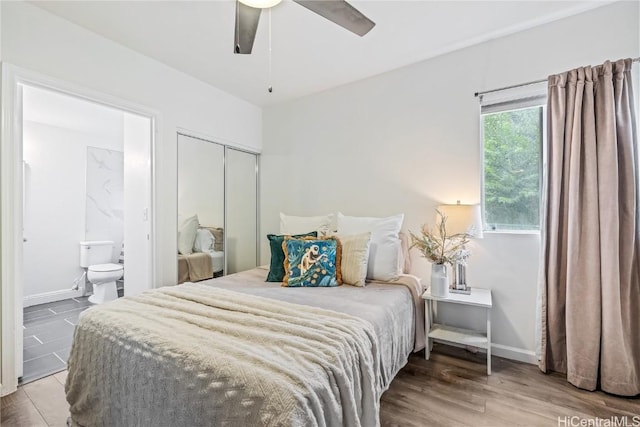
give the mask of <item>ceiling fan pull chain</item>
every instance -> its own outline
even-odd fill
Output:
[[[273,88],[271,84],[272,74],[272,12],[271,7],[268,11],[268,33],[269,31],[268,38],[269,47],[268,52],[268,92],[272,94]]]

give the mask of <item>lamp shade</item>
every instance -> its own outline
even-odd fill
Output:
[[[461,204],[449,204],[439,205],[437,209],[446,217],[446,229],[448,235],[465,233],[474,238],[483,238],[483,229],[480,205],[477,204],[473,205]],[[438,226],[440,222],[440,219],[437,215],[436,222]]]
[[[270,8],[274,6],[275,6],[281,2],[281,0],[240,0],[240,2],[248,6],[255,8],[261,8],[259,9]]]

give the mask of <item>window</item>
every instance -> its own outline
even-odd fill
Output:
[[[540,230],[542,159],[543,142],[545,138],[545,95],[537,95],[493,102],[482,99],[481,121],[483,141],[483,212],[486,230],[508,231],[521,230]]]

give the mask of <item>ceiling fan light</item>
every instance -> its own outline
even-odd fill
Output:
[[[283,0],[238,0],[242,3],[250,7],[263,9],[270,8],[278,4]]]

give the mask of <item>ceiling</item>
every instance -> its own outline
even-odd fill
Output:
[[[68,20],[259,106],[265,106],[314,93],[385,72],[460,48],[585,11],[609,3],[604,1],[458,1],[351,0],[352,4],[378,25],[362,39],[289,0],[285,0],[271,9],[272,33],[272,73],[269,79],[268,36],[268,12],[263,11],[252,55],[233,55],[235,4],[232,0],[204,1],[177,1],[34,1],[36,5]],[[269,84],[273,85],[273,94],[266,91]]]

